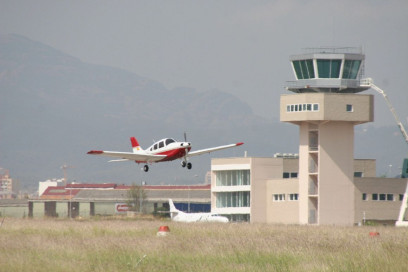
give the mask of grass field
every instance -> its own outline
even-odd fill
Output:
[[[206,223],[186,224],[167,221],[116,219],[94,219],[90,220],[18,219],[6,218],[0,229],[0,271],[408,271],[408,229],[389,227],[338,227],[292,226],[257,224],[210,224]],[[170,226],[170,235],[163,237],[156,236],[159,226]],[[368,234],[375,230],[381,234],[373,238]]]

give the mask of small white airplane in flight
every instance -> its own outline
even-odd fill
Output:
[[[227,217],[221,216],[217,214],[207,213],[186,213],[181,211],[176,208],[172,200],[170,198],[169,200],[170,212],[170,216],[173,221],[181,222],[185,222],[189,223],[194,222],[217,222],[228,223],[229,221]]]
[[[121,159],[111,160],[108,162],[129,161],[134,161],[137,163],[145,163],[143,169],[146,173],[149,169],[148,164],[166,161],[171,161],[177,159],[182,159],[182,167],[192,168],[192,163],[187,162],[187,158],[194,156],[234,147],[242,145],[243,142],[221,146],[199,150],[190,152],[191,148],[191,143],[186,141],[186,134],[184,142],[178,142],[170,138],[163,139],[155,143],[146,150],[142,149],[134,136],[130,138],[132,146],[133,152],[123,152],[109,151],[91,150],[86,154],[115,157]]]

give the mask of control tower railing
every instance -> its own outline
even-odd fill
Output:
[[[298,92],[324,92],[326,89],[331,91],[329,92],[336,92],[340,93],[344,92],[348,93],[359,92],[363,89],[367,89],[371,87],[370,83],[370,79],[331,79],[333,78],[325,79],[320,78],[318,79],[304,79],[293,81],[287,81],[286,84],[285,89],[289,91]]]

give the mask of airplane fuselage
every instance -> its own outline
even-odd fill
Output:
[[[195,222],[215,222],[228,223],[229,221],[227,217],[218,215],[219,214],[207,213],[186,213],[181,211],[176,208],[172,200],[170,199],[169,198],[170,216],[173,221],[180,222],[184,222],[188,223]]]
[[[153,155],[160,155],[167,156],[158,161],[170,161],[178,159],[185,157],[187,153],[191,150],[191,143],[187,142],[177,142],[171,138],[167,138],[159,141],[154,144],[147,149],[145,150],[146,154]],[[135,161],[138,163],[146,163],[146,161]]]
[[[229,222],[228,218],[216,214],[206,213],[190,213],[192,214],[187,213],[179,212],[179,214],[173,217],[172,220],[178,222],[185,222],[189,223],[194,222],[220,222],[225,223]]]

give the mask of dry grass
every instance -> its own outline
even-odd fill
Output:
[[[408,264],[408,229],[388,227],[353,227],[347,228],[299,226],[283,226],[260,224],[185,224],[166,221],[106,219],[93,220],[11,219],[7,218],[0,230],[0,271],[406,271]],[[157,237],[156,232],[161,225],[169,225],[171,232],[168,237]],[[369,231],[379,231],[380,237],[369,237]]]

